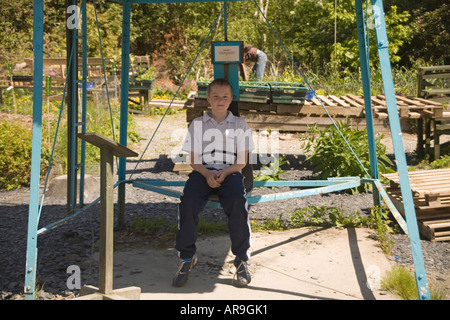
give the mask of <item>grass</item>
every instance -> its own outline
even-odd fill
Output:
[[[392,247],[392,242],[387,234],[395,231],[389,226],[391,222],[388,218],[387,210],[377,207],[372,208],[370,216],[364,217],[357,211],[353,214],[345,214],[340,210],[331,206],[323,205],[302,208],[292,211],[289,220],[283,219],[283,212],[277,217],[268,218],[260,222],[252,220],[250,224],[253,232],[264,231],[280,231],[310,226],[338,227],[343,228],[369,227],[376,230],[378,239],[380,246],[386,254],[390,254]],[[143,233],[149,235],[163,234],[170,235],[174,235],[177,230],[177,223],[165,217],[153,218],[135,217],[129,224],[129,230],[136,233]],[[201,217],[198,226],[198,234],[224,234],[228,232],[227,220],[221,219],[214,221],[209,221]]]
[[[406,268],[402,266],[396,266],[381,280],[381,289],[391,292],[399,297],[404,300],[418,300],[418,292],[416,284],[415,278],[412,272]],[[429,288],[431,300],[445,300],[447,295],[446,289],[433,283],[429,283]]]
[[[149,235],[156,235],[158,234],[175,235],[178,229],[177,223],[173,221],[166,217],[160,217],[156,218],[152,217],[148,218],[140,217],[136,217],[131,220],[128,227],[130,231],[137,233],[143,233]],[[223,234],[228,232],[227,221],[221,219],[217,221],[208,221],[200,217],[198,227],[198,234]]]

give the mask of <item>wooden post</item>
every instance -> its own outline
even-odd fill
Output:
[[[84,292],[90,293],[88,299],[101,299],[106,298],[111,299],[114,297],[121,296],[125,293],[129,296],[136,298],[140,295],[140,288],[132,287],[119,290],[113,290],[113,237],[114,217],[113,194],[113,157],[137,157],[137,153],[116,142],[97,133],[93,133],[78,134],[80,139],[84,140],[100,148],[101,161],[100,184],[101,189],[100,196],[100,202],[101,206],[100,219],[99,278],[99,288],[91,287],[85,288]]]
[[[101,293],[106,294],[112,293],[113,287],[113,231],[114,219],[113,196],[113,148],[105,146],[101,150],[101,165],[100,174],[101,172],[100,184],[101,188],[100,193],[100,203],[101,207],[100,216],[100,227],[99,270],[99,288]]]

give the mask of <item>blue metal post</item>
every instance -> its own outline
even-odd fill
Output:
[[[81,133],[86,133],[86,124],[87,102],[87,19],[86,0],[82,0],[81,6],[82,18],[82,95],[81,118]],[[85,170],[85,159],[86,141],[82,140],[80,142],[80,174],[79,197],[79,204],[81,208],[84,203],[84,192]]]
[[[130,0],[125,0],[123,4],[122,38],[122,54],[121,81],[120,126],[120,144],[127,146],[127,135],[128,113],[128,102],[129,80],[129,65],[130,43],[131,6]],[[119,227],[123,227],[125,223],[124,219],[125,205],[125,184],[121,183],[118,187],[118,219]],[[125,180],[126,166],[126,158],[119,158],[118,175],[120,181]]]
[[[67,156],[67,162],[68,166],[67,173],[67,198],[68,212],[73,212],[74,209],[75,211],[76,201],[77,170],[76,166],[77,154],[77,139],[76,135],[77,131],[78,103],[78,62],[77,33],[79,14],[76,0],[66,0],[66,10],[70,7],[72,11],[71,14],[76,16],[74,25],[67,25],[66,35],[67,55],[72,60],[67,62],[69,72],[67,106],[68,107],[67,114],[67,141],[68,145]],[[71,54],[73,48],[75,54]]]
[[[371,93],[370,64],[370,59],[368,51],[369,47],[366,37],[367,31],[364,24],[364,17],[362,0],[356,0],[355,2],[357,22],[357,28],[359,44],[360,61],[364,96],[365,113],[369,150],[369,156],[371,168],[371,177],[378,180],[379,176],[377,161],[376,145],[372,110]],[[375,206],[381,204],[380,196],[376,187],[373,185],[373,197]]]
[[[42,0],[34,0],[33,5],[33,39],[34,61],[33,90],[33,118],[32,141],[31,168],[30,193],[27,244],[27,248],[24,291],[26,300],[34,300],[37,259],[37,231],[39,216],[39,193],[41,154],[42,120],[42,98],[43,90],[42,86],[43,80],[43,23],[44,19],[43,12],[44,5]]]
[[[408,175],[407,166],[401,131],[400,123],[393,82],[388,47],[388,41],[384,16],[385,15],[382,0],[371,0],[375,31],[383,82],[392,139],[394,148],[394,152],[397,165],[397,170],[399,174],[401,192],[404,208],[415,270],[416,282],[420,299],[430,299],[421,245],[413,199]]]

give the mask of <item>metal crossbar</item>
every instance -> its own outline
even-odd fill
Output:
[[[248,204],[251,204],[288,199],[307,196],[317,195],[321,195],[326,193],[340,191],[358,187],[361,183],[359,177],[340,177],[336,178],[330,178],[327,180],[307,180],[285,181],[254,181],[254,187],[285,187],[308,188],[284,192],[278,192],[262,195],[251,195],[251,193],[246,196]],[[166,187],[183,187],[187,181],[170,181],[155,179],[138,179],[132,181],[132,186],[159,193],[167,196],[179,198],[183,193]],[[210,197],[207,206],[219,209],[220,203],[217,197]]]

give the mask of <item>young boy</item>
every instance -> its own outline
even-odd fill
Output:
[[[246,199],[246,192],[241,171],[245,166],[248,160],[248,152],[254,148],[250,129],[244,119],[234,116],[228,109],[232,101],[233,95],[232,88],[228,81],[221,79],[216,79],[209,86],[207,92],[207,98],[212,110],[207,112],[201,117],[194,119],[190,126],[186,139],[183,146],[183,150],[190,153],[190,161],[193,169],[186,183],[179,207],[179,229],[177,233],[175,248],[179,253],[181,260],[179,268],[173,280],[173,286],[178,287],[183,286],[188,279],[189,272],[194,268],[198,261],[194,255],[196,251],[198,216],[205,206],[212,191],[217,191],[221,205],[228,218],[228,223],[232,252],[236,257],[234,263],[236,271],[238,285],[243,286],[247,285],[251,280],[247,265],[249,257],[250,241],[251,232],[248,217],[248,207]]]

